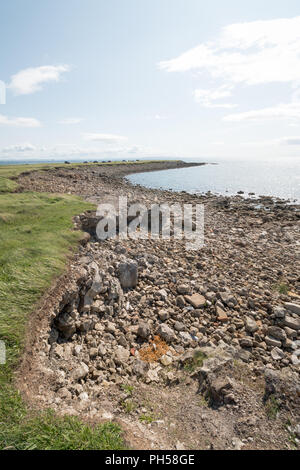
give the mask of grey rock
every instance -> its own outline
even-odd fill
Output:
[[[267,331],[268,335],[272,337],[281,341],[285,342],[287,337],[286,332],[281,328],[277,326],[270,326]]]
[[[89,373],[89,369],[87,365],[85,363],[81,362],[79,366],[71,372],[71,376],[73,380],[78,381],[85,378],[88,374]]]
[[[253,333],[257,331],[258,330],[258,326],[256,322],[252,318],[248,317],[246,317],[245,322],[245,328],[247,332]]]
[[[294,330],[298,331],[300,328],[300,318],[294,318],[290,316],[286,316],[284,320],[284,325]]]
[[[115,360],[116,364],[121,365],[127,362],[129,358],[130,354],[129,350],[128,350],[121,346],[118,346],[114,354],[114,362]]]
[[[270,346],[277,347],[281,348],[281,341],[278,340],[270,336],[266,336],[265,339],[266,344]]]
[[[164,324],[160,324],[156,332],[161,338],[168,342],[171,342],[175,340],[176,338],[176,336],[173,330],[168,326]]]
[[[139,324],[137,332],[138,336],[142,337],[140,338],[146,339],[150,336],[151,332],[151,330],[148,324],[144,323],[140,323],[142,324]]]
[[[288,302],[284,304],[285,308],[291,312],[296,314],[299,315],[300,315],[300,306],[299,304],[291,303]]]
[[[277,319],[278,318],[284,318],[286,313],[284,308],[280,306],[276,306],[274,309],[274,313]]]
[[[282,359],[284,358],[284,354],[282,350],[280,348],[276,347],[272,349],[271,354],[272,358],[277,361]]]
[[[136,262],[132,261],[129,261],[124,263],[120,263],[119,268],[119,277],[122,288],[135,288],[137,284],[138,278],[138,266]]]

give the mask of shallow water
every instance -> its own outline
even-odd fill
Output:
[[[177,191],[184,191],[195,193],[203,193],[210,191],[217,194],[230,195],[237,194],[238,191],[244,191],[245,195],[249,193],[255,193],[256,196],[263,195],[271,196],[300,201],[300,159],[292,158],[294,159],[259,161],[253,161],[215,160],[218,164],[209,164],[204,166],[135,174],[128,176],[129,181],[135,184],[140,184],[148,187],[166,189],[171,189]]]

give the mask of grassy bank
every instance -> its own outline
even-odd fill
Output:
[[[29,449],[119,449],[124,446],[119,427],[110,423],[91,428],[73,417],[60,418],[51,412],[35,414],[23,402],[13,384],[14,371],[18,364],[22,349],[26,322],[35,304],[49,286],[55,277],[62,273],[69,253],[76,248],[80,233],[73,230],[72,217],[88,209],[91,205],[74,196],[27,193],[18,194],[1,191],[0,198],[0,339],[5,342],[7,358],[6,364],[0,366],[0,448]],[[20,168],[12,167],[8,170],[0,168],[0,189],[6,180],[14,173],[19,172]],[[8,186],[7,191],[15,188]]]

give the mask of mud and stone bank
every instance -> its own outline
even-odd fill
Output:
[[[142,169],[131,166],[108,166],[55,169],[22,175],[18,178],[19,190],[78,194],[95,203],[116,202],[120,195],[147,205],[154,203],[205,204],[205,246],[197,251],[187,251],[185,240],[98,240],[94,237],[95,213],[86,213],[74,219],[75,228],[88,231],[64,277],[58,280],[31,318],[28,334],[28,342],[19,375],[19,387],[28,401],[39,407],[50,407],[62,413],[74,413],[93,421],[117,419],[126,431],[130,445],[137,448],[234,449],[280,449],[296,447],[299,442],[300,388],[299,379],[300,337],[300,275],[299,250],[300,242],[299,207],[273,198],[246,199],[239,196],[227,198],[210,194],[198,195],[148,189],[128,183],[123,176]],[[143,171],[163,168],[150,164]]]

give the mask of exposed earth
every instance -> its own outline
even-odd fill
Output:
[[[34,191],[77,194],[96,204],[111,202],[117,208],[119,196],[127,196],[128,203],[139,202],[150,208],[151,204],[205,204],[205,246],[197,250],[187,250],[186,240],[113,238],[103,241],[97,239],[96,228],[100,218],[91,212],[75,217],[74,228],[85,232],[80,246],[63,277],[58,280],[33,314],[28,329],[27,344],[17,381],[23,395],[34,407],[51,408],[60,413],[77,414],[89,421],[117,420],[123,428],[129,447],[139,449],[294,449],[300,445],[300,274],[299,249],[300,243],[299,206],[268,197],[224,197],[211,194],[196,195],[149,189],[132,185],[123,178],[128,174],[142,170],[140,166],[132,164],[55,169],[22,174],[18,178],[18,191]],[[143,171],[185,166],[183,162],[144,163]]]

